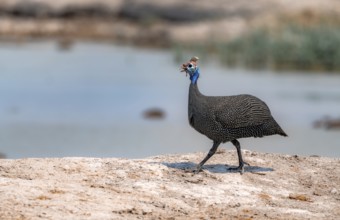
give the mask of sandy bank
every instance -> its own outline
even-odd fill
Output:
[[[237,1],[214,0],[210,1],[198,0],[194,1],[170,0],[163,1],[149,0],[120,1],[98,0],[65,0],[59,1],[37,0],[8,0],[0,2],[0,38],[7,40],[20,40],[30,38],[52,37],[56,38],[106,40],[130,43],[142,45],[167,47],[179,43],[204,43],[216,41],[227,41],[238,36],[248,30],[254,25],[273,22],[281,14],[288,14],[306,10],[314,13],[314,11],[326,14],[339,13],[335,10],[340,8],[340,3],[335,0],[291,1],[279,0],[275,1],[269,0],[258,0],[250,2],[245,0]]]
[[[184,155],[166,155],[134,160],[111,158],[64,158],[36,159],[32,158],[16,160],[0,159],[0,219],[166,219],[186,219],[190,218],[199,219],[303,219],[337,219],[340,215],[340,159],[317,157],[305,157],[260,153],[244,151],[245,159],[253,166],[247,167],[244,175],[229,172],[224,164],[236,165],[237,161],[236,152],[220,150],[205,167],[204,172],[194,175],[186,169],[194,168],[196,162],[201,160],[205,153],[200,153]]]

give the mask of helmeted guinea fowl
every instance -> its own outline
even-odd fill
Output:
[[[278,134],[283,136],[287,136],[286,134],[274,119],[267,105],[260,99],[251,95],[219,96],[206,96],[200,93],[197,85],[197,81],[200,73],[197,65],[198,57],[193,57],[190,61],[182,65],[182,70],[189,74],[191,83],[189,88],[188,115],[189,123],[193,128],[213,141],[213,145],[208,154],[198,165],[195,172],[199,172],[205,163],[216,151],[220,144],[231,141],[237,150],[239,162],[239,167],[230,169],[239,170],[242,174],[244,171],[244,165],[250,165],[244,161],[242,157],[240,144],[237,139],[251,137],[260,137]]]

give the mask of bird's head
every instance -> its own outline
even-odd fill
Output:
[[[181,68],[181,72],[185,72],[187,76],[187,74],[189,74],[191,82],[194,84],[196,83],[199,76],[199,67],[197,65],[197,61],[200,59],[197,57],[192,57],[189,62],[182,64]]]

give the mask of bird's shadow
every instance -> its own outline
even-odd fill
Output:
[[[202,169],[208,171],[212,173],[239,173],[239,171],[231,169],[229,168],[235,168],[238,166],[231,166],[227,164],[226,165],[222,164],[210,164],[208,165],[204,165]],[[193,171],[197,168],[197,164],[190,162],[183,162],[171,163],[163,162],[162,164],[168,167],[169,168],[177,169],[185,171]],[[245,166],[244,168],[244,172],[255,173],[271,172],[275,170],[272,168],[267,167],[251,166]]]

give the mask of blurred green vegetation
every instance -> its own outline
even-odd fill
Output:
[[[266,29],[255,30],[241,37],[225,43],[221,43],[217,46],[218,50],[218,54],[222,62],[230,66],[240,65],[251,68],[271,68],[280,70],[284,69],[307,70],[315,70],[340,71],[340,26],[336,28],[327,25],[323,26],[313,26],[309,27],[292,24],[279,30],[274,31]]]
[[[199,56],[202,51],[209,52],[209,54],[216,54],[222,64],[230,67],[241,66],[248,68],[256,69],[294,70],[340,72],[340,17],[335,15],[319,16],[308,12],[301,15],[288,17],[284,16],[279,18],[275,25],[258,27],[250,30],[241,36],[232,40],[224,42],[208,42],[201,45],[194,45],[186,46],[185,49],[194,50]],[[180,58],[181,54],[182,46],[176,46],[176,59]]]

